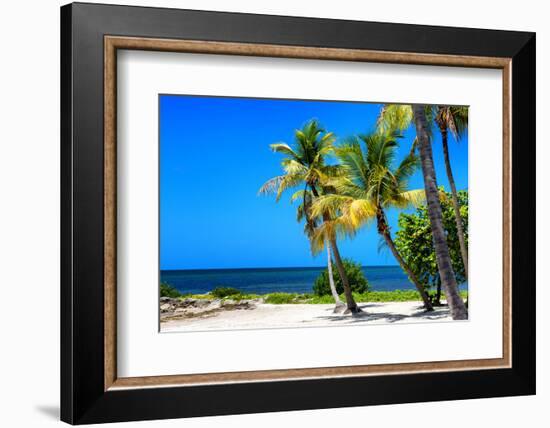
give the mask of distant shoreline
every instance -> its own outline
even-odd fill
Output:
[[[319,296],[312,293],[301,293],[271,292],[262,294],[254,293],[245,293],[238,291],[237,293],[218,296],[211,293],[182,293],[170,295],[161,295],[161,299],[166,298],[185,300],[188,299],[202,301],[200,300],[211,301],[218,300],[222,302],[226,300],[239,302],[242,301],[259,301],[270,304],[332,304],[335,302],[331,294]],[[354,299],[358,302],[389,302],[422,301],[419,293],[415,290],[403,289],[405,290],[379,291],[374,290],[361,293],[353,292]],[[468,292],[464,290],[459,293],[465,300],[468,296]],[[342,293],[339,298],[345,302],[345,297]],[[445,295],[443,292],[441,298],[445,300]]]
[[[168,284],[183,293],[200,294],[205,294],[218,287],[229,287],[237,289],[246,294],[252,294],[263,295],[276,292],[308,294],[314,292],[314,285],[320,276],[326,271],[326,267],[319,268],[311,267],[301,268],[295,267],[293,268],[268,268],[185,270],[164,270],[160,272],[159,279],[161,283]],[[373,291],[416,290],[416,288],[399,266],[365,266],[361,268],[368,283],[368,287]],[[467,289],[464,284],[461,289]]]
[[[326,265],[324,266],[305,266],[283,267],[255,267],[233,268],[195,268],[173,269],[160,269],[160,272],[198,272],[221,271],[241,271],[245,270],[249,271],[253,270],[260,271],[290,270],[322,270],[326,269]],[[400,268],[399,265],[362,265],[361,268]]]

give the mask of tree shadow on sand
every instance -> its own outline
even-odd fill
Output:
[[[376,311],[376,307],[382,307],[385,305],[374,303],[364,304],[358,306],[364,311],[362,312],[351,315],[335,315],[337,314],[316,317],[316,319],[320,319],[333,322],[340,321],[347,321],[348,324],[361,323],[384,320],[388,323],[392,323],[408,319],[415,320],[421,319],[428,321],[443,319],[449,316],[449,311],[448,307],[439,307],[433,312],[426,312],[420,304],[418,308],[413,314],[400,314],[392,312],[382,311]]]

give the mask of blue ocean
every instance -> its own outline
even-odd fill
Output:
[[[311,293],[313,284],[318,275],[322,272],[323,268],[255,268],[251,269],[220,269],[198,270],[161,270],[161,281],[170,284],[183,293],[204,294],[219,286],[234,287],[245,293],[264,294],[275,292],[304,293]],[[399,266],[371,266],[362,268],[372,290],[385,291],[415,289],[414,285],[408,279]]]

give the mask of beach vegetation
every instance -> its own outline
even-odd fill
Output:
[[[426,205],[422,205],[413,213],[400,213],[398,221],[399,229],[396,234],[395,244],[398,249],[423,286],[427,290],[434,305],[439,305],[441,298],[441,284],[432,237],[428,212]],[[447,233],[446,238],[456,279],[459,284],[467,280],[466,271],[462,257],[459,237],[460,233],[456,225],[454,207],[450,194],[446,193],[446,197],[441,198],[441,202],[444,227]],[[461,222],[466,233],[464,237],[466,245],[468,241],[468,191],[458,191],[457,196],[460,207]]]
[[[218,286],[213,289],[210,293],[213,296],[220,299],[223,298],[233,297],[233,296],[237,297],[243,294],[240,290],[237,289],[232,287]]]
[[[364,274],[361,264],[349,259],[344,259],[343,262],[344,267],[352,292],[362,294],[369,290],[369,285],[367,279]],[[331,295],[328,266],[316,279],[313,285],[313,293],[318,296]],[[338,294],[344,294],[344,288],[340,275],[338,274],[334,277],[335,289]]]
[[[271,293],[267,294],[264,298],[265,303],[272,304],[289,304],[304,303],[308,303],[310,296],[309,294],[290,293],[280,292]],[[330,299],[327,303],[334,303]]]
[[[232,300],[236,301],[249,300],[261,300],[265,303],[278,305],[279,304],[328,304],[335,303],[330,293],[322,295],[307,293],[275,292],[261,295],[253,293],[242,293],[239,289],[237,294],[232,294],[219,298],[221,300]],[[422,300],[420,295],[415,289],[384,291],[371,291],[367,288],[365,291],[354,291],[353,294],[355,302],[395,302],[418,301]],[[181,293],[177,294],[173,293],[162,297],[168,297],[180,299],[209,300],[218,299],[211,292],[201,294]],[[460,293],[465,300],[467,297],[467,291],[463,289]],[[163,284],[165,291],[167,285],[173,290],[175,289],[168,284]],[[443,292],[440,299],[444,300],[446,298]],[[341,299],[345,298],[343,293],[341,293]]]
[[[181,297],[182,295],[176,288],[171,285],[167,283],[161,283],[160,286],[160,297],[164,297],[177,298]]]
[[[405,290],[377,291],[355,292],[353,293],[355,301],[360,303],[375,302],[395,302],[422,301],[420,294],[414,289],[407,289]],[[321,295],[313,294],[303,294],[278,292],[264,296],[266,303],[277,304],[329,304],[334,303],[330,294]],[[460,294],[463,299],[467,298],[468,294],[466,290],[462,290]],[[446,295],[442,293],[441,299],[445,301]]]

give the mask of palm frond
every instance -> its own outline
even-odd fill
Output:
[[[329,150],[331,149],[334,142],[335,142],[336,138],[333,132],[326,132],[320,139],[318,145],[318,150],[320,151],[325,150]]]
[[[418,207],[425,203],[426,197],[424,189],[419,189],[415,190],[411,190],[402,192],[397,195],[390,201],[386,201],[388,206],[391,206],[403,209],[411,207]]]
[[[353,197],[354,196],[358,196],[356,190],[359,189],[354,183],[349,176],[345,175],[339,175],[341,176],[330,177],[323,183],[323,187],[330,191],[326,193],[335,193],[340,195]]]
[[[324,248],[327,236],[327,234],[332,232],[330,223],[323,223],[318,227],[316,228],[310,236],[310,246],[312,254],[315,255],[322,251]]]
[[[384,134],[388,132],[399,131],[404,131],[411,125],[413,116],[411,105],[401,104],[385,104],[382,108],[378,117],[376,126],[378,134]]]
[[[296,191],[292,196],[291,195],[290,202],[293,203],[298,199],[303,199],[307,197],[310,197],[311,199],[311,192],[312,191],[308,190],[303,189],[305,190],[300,190]]]
[[[281,162],[281,166],[282,166],[287,175],[290,174],[303,174],[303,175],[307,174],[308,170],[308,168],[299,162],[293,159],[287,159],[289,158],[285,159]]]
[[[335,148],[335,154],[340,161],[345,172],[350,181],[355,182],[360,185],[365,185],[368,180],[368,163],[365,158],[360,145],[361,139],[358,137],[347,138],[343,144]]]
[[[277,153],[285,154],[285,155],[289,156],[295,160],[299,160],[300,157],[288,144],[280,142],[281,143],[275,143],[270,145],[271,150]]]
[[[458,106],[454,106],[450,108],[453,125],[451,131],[456,141],[459,141],[464,135],[467,131],[468,125],[468,107]]]
[[[318,252],[322,251],[328,239],[342,239],[348,237],[354,237],[358,230],[349,225],[344,217],[337,217],[333,220],[325,221],[317,227],[315,229],[313,233],[310,237],[311,252],[316,255]]]
[[[283,176],[282,180],[279,182],[276,194],[276,201],[278,202],[283,194],[286,190],[291,189],[298,186],[303,183],[303,175],[299,174],[288,174]]]
[[[355,199],[343,209],[342,221],[347,221],[352,228],[357,229],[359,228],[376,217],[377,208],[375,204],[371,201],[366,199]]]
[[[346,173],[345,169],[342,165],[338,164],[334,165],[326,165],[323,167],[323,171],[326,176],[327,176],[329,180],[335,178],[344,177]]]
[[[272,194],[276,193],[277,189],[278,189],[281,182],[285,177],[284,175],[280,175],[272,178],[267,181],[262,185],[258,191],[258,195],[263,195]]]
[[[353,202],[353,198],[348,196],[337,194],[327,194],[319,197],[314,200],[311,207],[311,213],[312,217],[317,218],[321,218],[324,216],[329,216],[332,218],[336,218],[345,205]]]
[[[395,179],[399,182],[407,180],[417,171],[420,166],[420,158],[413,153],[409,153],[401,162],[394,172]]]

